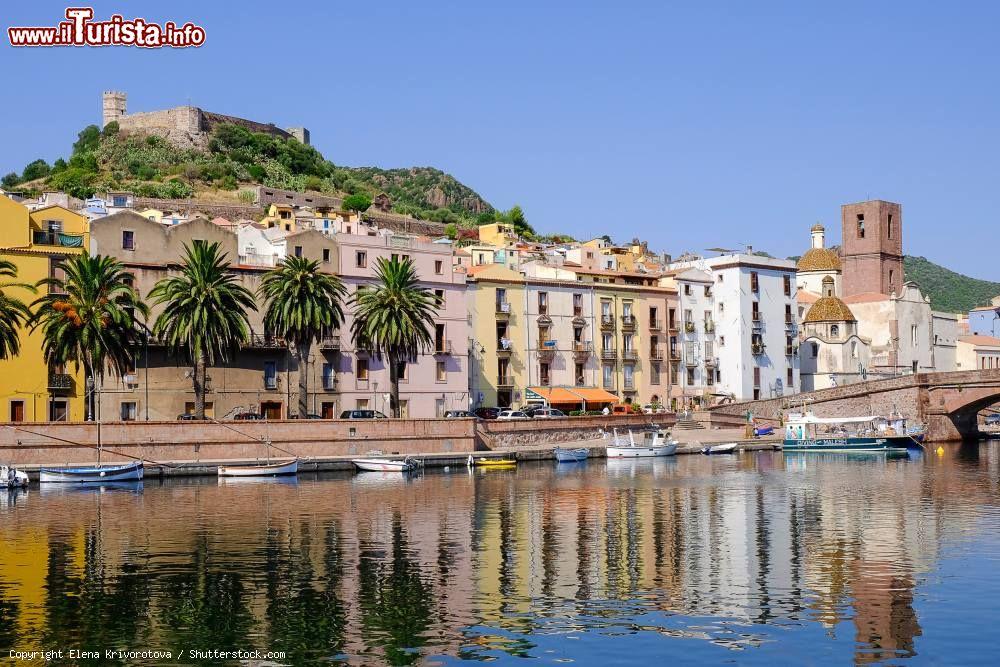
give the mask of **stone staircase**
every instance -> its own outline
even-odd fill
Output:
[[[689,417],[679,417],[673,428],[673,430],[687,431],[692,430],[704,429],[705,427],[702,423]]]

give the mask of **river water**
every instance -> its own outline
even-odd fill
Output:
[[[1000,442],[956,446],[901,460],[771,452],[631,462],[591,461],[584,465],[526,464],[510,471],[430,471],[411,479],[384,474],[301,476],[299,480],[221,483],[215,479],[147,480],[140,488],[40,489],[0,497],[0,663],[10,650],[64,650],[63,662],[72,650],[159,650],[173,654],[164,664],[218,662],[192,650],[275,651],[270,664],[301,664],[327,660],[352,664],[443,664],[487,660],[510,664],[650,664],[669,661],[681,664],[996,664],[1000,607]],[[145,659],[113,658],[109,662],[151,664]]]

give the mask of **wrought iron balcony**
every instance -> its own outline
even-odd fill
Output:
[[[243,347],[258,349],[282,349],[286,347],[285,341],[279,337],[263,334],[252,333],[249,340]]]
[[[617,360],[617,351],[613,348],[603,348],[601,351],[601,359],[606,360]]]
[[[319,346],[321,350],[340,350],[341,345],[339,336],[328,336],[321,339]]]
[[[658,319],[650,319],[649,322],[649,329],[655,331],[660,331],[662,322]]]
[[[75,386],[75,380],[72,374],[51,372],[48,375],[48,389],[52,392],[68,392],[73,390]]]
[[[752,316],[752,327],[759,330],[764,328],[764,322],[763,318],[760,313],[757,313]]]
[[[638,352],[634,349],[627,349],[623,351],[623,359],[627,361],[634,361],[638,359]]]
[[[537,349],[537,354],[540,359],[551,359],[554,357],[557,350],[555,344],[549,345],[543,345]]]
[[[496,318],[501,319],[509,318],[511,311],[511,306],[509,302],[505,301],[496,301]]]
[[[509,341],[507,342],[506,347],[503,342],[504,341],[498,340],[496,346],[496,353],[498,357],[510,357],[512,353],[512,347]]]
[[[671,349],[669,353],[671,361],[672,360],[680,360],[681,358],[681,353],[679,349]]]
[[[447,340],[440,340],[435,343],[434,355],[448,355],[452,354],[452,346],[451,341]]]
[[[684,324],[684,331],[687,333],[695,333],[695,323],[692,321],[685,321]]]
[[[573,342],[573,352],[576,357],[580,357],[585,358],[590,356],[591,352],[591,342]]]
[[[513,387],[513,378],[510,376],[498,376],[497,383],[497,388],[509,388]]]
[[[765,354],[766,345],[762,343],[752,343],[751,346],[751,351],[754,356],[760,356]]]
[[[634,330],[636,325],[636,319],[634,315],[622,315],[622,330]]]
[[[33,231],[32,236],[32,243],[35,245],[43,245],[63,247],[71,247],[78,248],[83,247],[83,235],[66,233],[57,231]]]
[[[607,330],[613,330],[615,326],[614,316],[610,315],[601,315],[601,328]]]
[[[650,360],[658,361],[663,359],[663,353],[661,348],[658,346],[650,348],[649,356]]]
[[[709,334],[713,334],[715,331],[715,323],[709,319],[704,322],[704,329],[705,333]]]
[[[337,387],[337,379],[336,375],[323,375],[322,381],[323,389],[327,391],[335,391]]]

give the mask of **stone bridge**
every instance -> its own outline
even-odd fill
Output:
[[[781,418],[790,411],[797,411],[805,400],[817,416],[830,417],[858,416],[868,414],[886,415],[895,409],[906,417],[919,419],[927,424],[929,440],[955,440],[977,436],[978,430],[978,412],[1000,401],[1000,369],[931,373],[920,373],[854,384],[774,398],[716,406],[711,409],[713,413],[741,415],[749,410],[762,417]]]

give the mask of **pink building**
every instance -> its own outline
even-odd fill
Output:
[[[464,268],[453,266],[452,245],[384,231],[376,231],[363,234],[339,234],[335,237],[340,249],[340,275],[351,299],[360,286],[374,281],[377,258],[408,257],[413,261],[424,286],[434,292],[440,304],[434,335],[434,349],[425,350],[405,366],[400,384],[401,417],[441,417],[447,410],[469,409],[468,378],[468,345],[470,334],[466,304],[466,274]],[[345,309],[345,323],[341,330],[341,352],[334,363],[324,368],[324,383],[334,374],[337,387],[338,411],[353,409],[374,409],[388,414],[389,371],[386,360],[356,348],[350,334],[353,318],[352,308]]]

